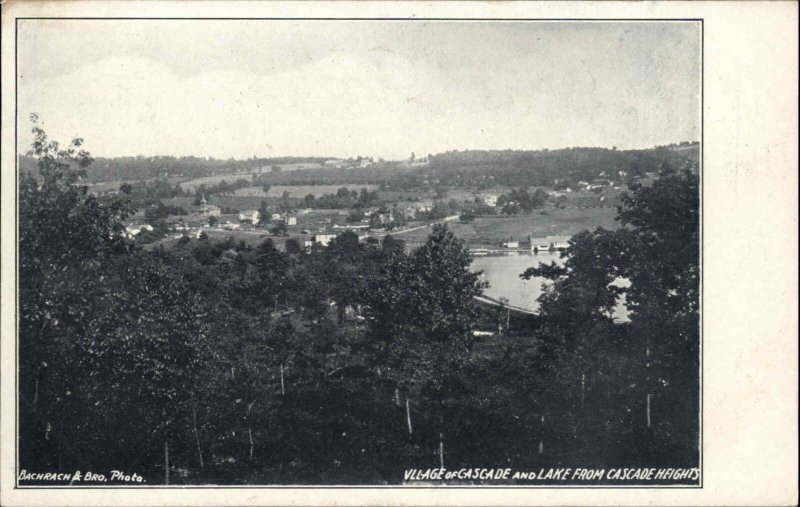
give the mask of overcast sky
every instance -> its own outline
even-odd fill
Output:
[[[529,149],[589,146],[636,148],[700,139],[700,27],[698,23],[627,23],[344,21],[23,20],[19,22],[18,49],[19,115],[21,152],[29,141],[28,113],[37,112],[51,136],[64,142],[77,135],[85,138],[87,148],[96,156],[149,155],[187,155],[246,158],[254,156],[312,155],[342,157],[364,155],[394,159],[458,149]]]

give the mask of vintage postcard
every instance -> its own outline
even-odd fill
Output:
[[[10,2],[3,4],[2,504],[65,504],[519,504],[788,505],[797,501],[797,301],[797,33],[796,3],[682,4],[416,3]]]

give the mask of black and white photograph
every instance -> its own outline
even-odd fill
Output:
[[[15,232],[16,266],[2,266],[15,277],[15,344],[14,409],[14,487],[19,489],[404,487],[424,488],[702,488],[704,483],[704,166],[704,22],[702,18],[588,19],[62,17],[31,16],[14,20],[14,78]]]

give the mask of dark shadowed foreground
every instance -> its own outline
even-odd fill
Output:
[[[150,484],[399,484],[406,469],[504,467],[525,470],[553,467],[698,467],[699,341],[698,176],[664,167],[652,186],[634,186],[618,211],[619,229],[588,231],[572,237],[564,265],[531,267],[523,276],[542,276],[553,282],[540,299],[541,316],[525,318],[476,303],[482,284],[469,270],[470,254],[445,226],[435,226],[424,246],[410,252],[393,237],[362,242],[352,233],[343,233],[326,248],[304,249],[290,241],[283,253],[268,239],[254,248],[239,242],[186,238],[173,247],[146,251],[124,236],[122,221],[133,210],[124,197],[90,196],[78,178],[92,160],[77,140],[65,150],[50,142],[39,128],[31,154],[38,162],[38,175],[22,174],[19,192],[19,470],[43,472],[119,470],[140,475]],[[610,310],[624,291],[631,322],[613,324]],[[611,282],[621,278],[631,281],[625,289]]]

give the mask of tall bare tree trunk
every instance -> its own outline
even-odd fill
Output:
[[[165,484],[169,486],[169,449],[168,442],[169,441],[165,440],[164,445],[164,450],[165,472]]]
[[[406,398],[406,408],[407,422],[409,437],[411,437],[413,432],[412,429],[412,425],[410,409],[410,403],[408,398]]]
[[[651,426],[651,393],[648,392],[646,395],[646,426],[649,430]],[[650,368],[650,357],[649,338],[646,349],[646,367],[647,371],[646,380],[646,389],[650,391],[650,378],[649,374]]]
[[[396,388],[395,391],[394,401],[396,406],[400,407],[399,388]]]
[[[196,409],[194,405],[192,405],[194,432],[201,470],[204,468],[204,462],[200,443],[198,430],[197,428]]]
[[[543,451],[543,437],[540,436],[539,444],[538,449],[538,454],[542,455]],[[541,418],[541,422],[542,426],[541,431],[542,433],[544,430],[544,426],[545,418],[542,414]]]
[[[249,451],[249,460],[252,461],[254,452],[254,442],[252,434],[251,417],[252,409],[255,403],[255,400],[247,405],[247,418],[246,416],[248,427],[248,437],[250,446]]]
[[[440,468],[444,470],[444,451],[443,438],[443,434],[441,431],[439,434],[439,452]]]
[[[280,367],[280,371],[281,391],[281,396],[285,396],[284,372],[284,366],[283,362],[281,362]]]
[[[586,376],[584,372],[581,376],[581,405],[583,406],[585,398],[585,388]]]
[[[440,393],[439,405],[439,409],[440,413],[439,422],[440,429],[439,434],[439,454],[440,468],[444,470],[444,453],[443,432],[445,427],[444,424],[444,405],[442,396]]]

